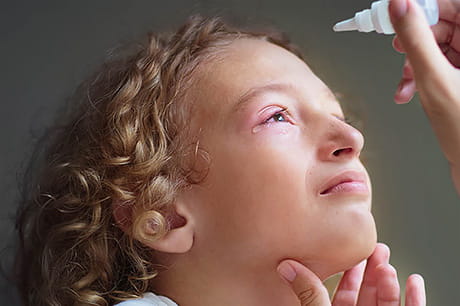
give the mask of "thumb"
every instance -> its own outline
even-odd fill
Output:
[[[299,299],[302,306],[326,306],[331,305],[328,293],[321,281],[314,273],[298,262],[291,260],[283,260],[278,267],[278,271],[282,278],[287,281],[296,295]]]
[[[424,13],[415,0],[390,0],[389,9],[390,17],[394,28],[400,42],[411,64],[414,71],[414,76],[418,84],[421,82],[424,83],[437,77],[439,73],[449,65],[449,63],[438,46],[433,33],[425,17]]]

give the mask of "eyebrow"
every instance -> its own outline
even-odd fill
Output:
[[[296,92],[296,86],[291,83],[273,83],[264,85],[253,87],[248,90],[242,95],[240,97],[237,102],[234,106],[234,111],[236,112],[241,110],[245,108],[250,101],[256,97],[263,94],[267,92],[289,92],[293,93]],[[337,98],[328,87],[325,87],[323,94],[329,99],[340,104]]]

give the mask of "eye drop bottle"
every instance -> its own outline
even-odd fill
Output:
[[[380,0],[372,3],[371,8],[356,13],[354,17],[337,23],[333,28],[335,32],[348,31],[352,31],[356,30],[362,32],[367,32],[376,31],[377,33],[390,34],[395,34],[394,29],[391,23],[388,9],[390,0]],[[439,18],[439,10],[437,0],[418,0],[416,1],[423,10],[429,24],[433,25],[437,23]]]

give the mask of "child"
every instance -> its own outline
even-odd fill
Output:
[[[28,305],[105,305],[140,297],[140,305],[298,305],[298,298],[275,271],[282,259],[291,258],[301,263],[323,280],[331,275],[349,269],[370,256],[376,245],[376,230],[370,210],[371,192],[369,177],[358,157],[364,145],[361,133],[346,123],[341,107],[329,89],[308,67],[297,50],[284,37],[232,29],[219,20],[194,17],[175,34],[168,36],[151,36],[146,44],[139,46],[129,54],[110,60],[95,76],[82,86],[78,103],[45,139],[47,144],[40,176],[29,190],[17,222],[21,240],[17,266],[23,302]],[[120,305],[134,305],[132,301]]]

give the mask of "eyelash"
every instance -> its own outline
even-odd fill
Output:
[[[286,122],[286,123],[290,122],[289,115],[287,108],[286,108],[279,110],[274,113],[267,119],[262,123],[265,124],[269,124],[279,122],[281,122],[281,121],[274,121],[276,120],[271,121],[275,116],[279,115],[283,115],[284,121],[282,121],[282,122]]]
[[[291,122],[290,118],[289,117],[288,109],[286,108],[282,108],[284,109],[279,110],[274,113],[267,119],[262,123],[265,124],[269,124],[278,122],[282,122],[280,121],[271,121],[275,116],[279,115],[283,115],[284,121],[281,121],[287,123]],[[337,116],[337,120],[338,119],[347,124],[353,127],[354,127],[356,123],[352,118],[345,116],[346,117],[341,117]]]

